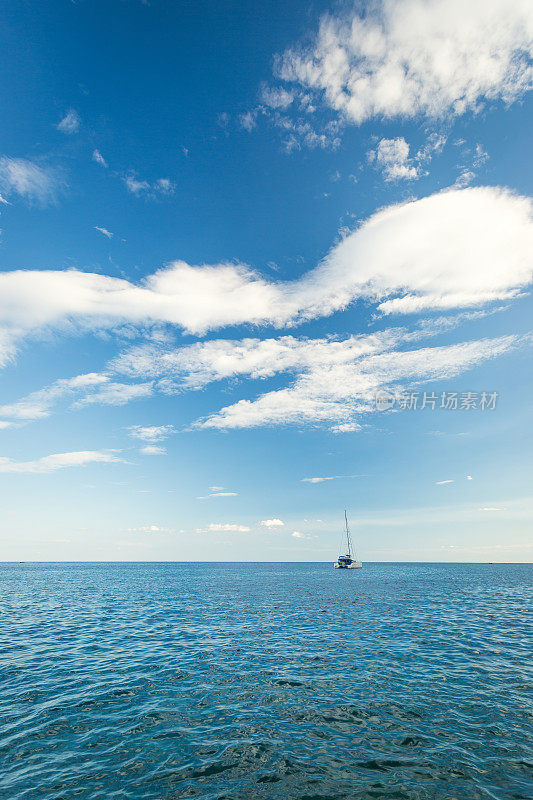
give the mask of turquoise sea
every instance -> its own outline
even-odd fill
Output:
[[[331,564],[136,563],[122,564],[31,564],[0,564],[0,796],[9,800],[166,800],[182,798],[213,800],[313,800],[362,799],[524,800],[532,798],[531,628],[528,620],[532,591],[532,565],[366,564],[362,571],[336,571]]]

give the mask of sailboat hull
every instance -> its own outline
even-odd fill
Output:
[[[334,562],[334,568],[337,569],[361,569],[363,565],[362,566],[362,562],[358,561],[354,561],[350,564],[341,563],[337,562]]]

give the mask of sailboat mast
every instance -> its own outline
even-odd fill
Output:
[[[352,552],[352,546],[349,528],[348,524],[346,508],[345,510],[345,527],[347,540],[348,550],[348,554],[351,558]]]

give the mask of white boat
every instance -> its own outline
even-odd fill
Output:
[[[345,512],[345,532],[347,544],[347,553],[343,555],[339,555],[336,562],[334,562],[334,567],[337,569],[361,569],[363,565],[361,561],[357,560],[354,555],[352,555],[353,548],[348,523],[346,509]]]

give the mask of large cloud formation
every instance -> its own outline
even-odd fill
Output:
[[[19,270],[0,274],[0,362],[10,359],[19,340],[46,329],[93,329],[125,323],[139,324],[170,323],[197,335],[225,326],[244,324],[269,324],[279,327],[334,313],[359,299],[375,303],[383,314],[475,306],[516,296],[533,279],[533,205],[529,199],[500,188],[483,187],[448,191],[383,209],[332,248],[322,262],[300,279],[292,282],[269,282],[244,265],[224,264],[194,267],[178,260],[135,285],[127,280],[74,270],[64,271]]]
[[[342,16],[324,15],[313,43],[309,48],[290,49],[278,60],[277,73],[281,79],[323,96],[326,104],[345,120],[357,124],[373,118],[414,117],[421,115],[432,118],[460,115],[468,111],[477,111],[485,100],[502,100],[509,103],[531,88],[533,72],[533,4],[528,0],[425,0],[377,0],[362,17],[356,9]]]

